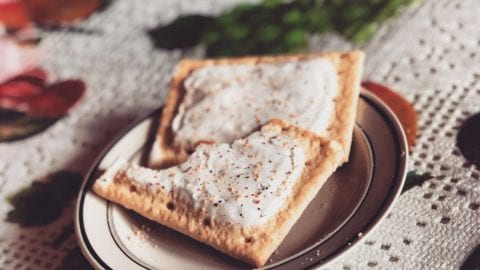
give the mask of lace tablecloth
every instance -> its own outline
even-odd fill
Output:
[[[458,269],[480,243],[480,170],[464,159],[455,145],[455,137],[462,121],[480,111],[480,30],[478,26],[480,7],[477,0],[429,0],[406,10],[396,19],[383,26],[371,41],[363,48],[367,54],[364,78],[384,83],[397,90],[413,103],[419,114],[419,134],[417,142],[412,151],[409,168],[420,173],[428,172],[435,177],[402,194],[388,218],[360,244],[328,268],[335,269]],[[61,169],[83,172],[102,147],[117,132],[140,116],[160,106],[166,94],[170,74],[177,61],[185,55],[180,51],[166,51],[153,48],[145,30],[170,21],[179,15],[192,13],[217,14],[239,2],[212,0],[207,1],[147,0],[142,2],[117,0],[105,12],[95,14],[79,25],[84,31],[51,31],[43,35],[40,46],[48,55],[43,65],[60,79],[78,77],[86,82],[88,90],[85,98],[71,113],[46,131],[22,141],[0,144],[0,223],[0,269],[73,269],[68,263],[79,256],[75,238],[71,228],[74,202],[63,212],[62,217],[50,225],[30,228],[23,228],[3,220],[12,206],[4,201],[8,195],[28,185],[34,180]],[[348,49],[353,46],[336,35],[313,37],[310,44],[314,50]],[[80,264],[79,269],[87,266]]]

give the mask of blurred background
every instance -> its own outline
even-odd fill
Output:
[[[100,150],[123,128],[145,114],[161,107],[166,94],[172,70],[181,58],[221,57],[362,49],[367,55],[364,72],[364,87],[378,95],[394,110],[408,134],[411,151],[410,171],[405,190],[392,214],[364,244],[334,265],[333,269],[455,269],[475,262],[479,255],[473,251],[480,241],[478,233],[480,196],[478,188],[479,174],[480,79],[479,60],[480,32],[477,24],[480,6],[476,0],[463,1],[433,0],[365,0],[361,1],[333,0],[264,1],[216,0],[193,1],[163,0],[130,1],[124,0],[0,0],[0,220],[0,269],[91,269],[76,244],[72,216],[74,201],[84,173]]]

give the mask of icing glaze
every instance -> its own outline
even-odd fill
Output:
[[[236,139],[244,137],[273,118],[278,118],[311,131],[320,135],[324,134],[330,122],[334,108],[334,100],[338,91],[336,70],[331,62],[321,59],[314,60],[291,61],[280,63],[249,65],[244,64],[207,66],[196,70],[183,82],[186,91],[178,112],[172,123],[176,143],[188,149],[193,149],[197,141],[208,141],[220,143],[230,143]]]
[[[202,209],[213,218],[224,222],[246,226],[250,226],[263,224],[280,210],[305,166],[305,154],[303,149],[297,142],[281,132],[280,128],[273,128],[269,127],[253,133],[244,139],[237,140],[231,144],[201,144],[185,163],[163,170],[154,170],[130,164],[124,160],[118,160],[104,175],[100,180],[104,184],[113,180],[120,172],[137,185],[141,185],[151,192],[163,191],[167,194],[172,192],[174,197],[179,198],[196,209]]]

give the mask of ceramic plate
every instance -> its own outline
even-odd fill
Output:
[[[276,252],[272,255],[265,268],[286,269],[295,269],[326,265],[355,245],[383,219],[401,191],[405,177],[407,158],[405,137],[396,119],[383,103],[369,93],[362,93],[359,102],[351,152],[349,162],[337,170],[329,179],[291,230]],[[140,216],[133,212],[99,198],[91,190],[91,185],[100,172],[120,156],[128,157],[133,162],[141,163],[153,140],[160,109],[136,123],[125,131],[107,147],[92,166],[81,189],[76,208],[76,231],[82,251],[94,267],[101,269],[247,269],[249,266],[217,251],[210,247]]]

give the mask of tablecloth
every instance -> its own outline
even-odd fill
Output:
[[[411,153],[409,169],[420,173],[427,172],[434,177],[403,193],[388,216],[376,230],[327,269],[458,269],[480,243],[480,169],[465,160],[456,146],[455,139],[459,127],[470,116],[480,111],[480,29],[478,25],[480,6],[477,0],[425,0],[417,7],[409,7],[397,18],[382,26],[371,41],[361,47],[367,55],[363,77],[389,85],[411,101],[418,113],[419,135]],[[163,103],[172,70],[179,59],[187,55],[181,50],[170,51],[155,49],[145,32],[182,14],[217,14],[239,2],[223,0],[190,1],[162,0],[126,1],[116,0],[104,12],[95,14],[78,25],[83,31],[50,31],[42,35],[40,47],[47,55],[42,65],[53,73],[56,79],[69,78],[80,78],[87,83],[87,91],[84,100],[67,116],[42,133],[24,140],[0,144],[0,269],[69,269],[69,261],[75,261],[79,254],[72,226],[74,200],[62,213],[61,218],[46,226],[22,228],[3,219],[13,207],[4,200],[9,195],[50,173],[66,169],[83,173],[101,149],[117,132],[139,117],[159,107]],[[337,35],[329,34],[311,38],[312,51],[352,49],[353,45]],[[202,52],[197,50],[187,53],[197,57]]]

